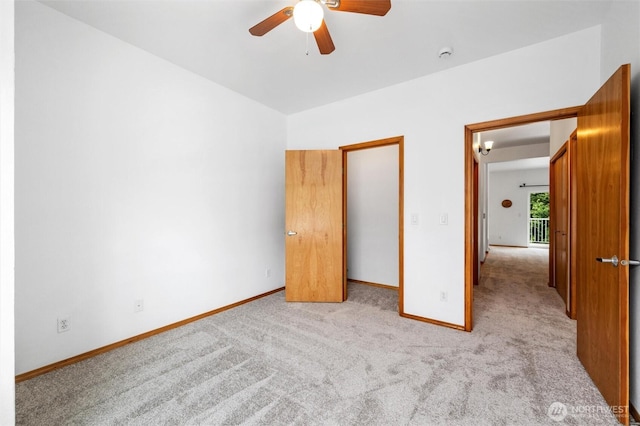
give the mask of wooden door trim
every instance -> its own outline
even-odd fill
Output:
[[[474,239],[473,254],[473,258],[479,259],[479,242],[477,237],[479,233],[479,210],[478,201],[473,204],[473,234],[477,236]],[[473,169],[473,198],[477,201],[479,194],[479,173],[480,163],[474,156]],[[473,284],[474,286],[479,284],[479,262],[476,262],[473,271]]]
[[[576,247],[576,234],[577,210],[571,207],[576,204],[576,184],[574,174],[575,172],[573,151],[575,152],[577,141],[577,129],[571,133],[568,139],[558,151],[550,160],[550,164],[555,163],[560,157],[566,153],[567,157],[569,192],[568,196],[569,220],[569,226],[568,230],[569,234],[568,254],[569,264],[569,284],[570,301],[566,308],[566,313],[568,317],[575,320],[577,318],[576,291],[577,285],[575,272],[577,268],[577,262],[574,247]],[[550,233],[550,240],[549,273],[550,286],[554,286],[555,271],[553,268],[552,256],[555,248],[555,233]],[[556,213],[551,208],[550,222],[550,229],[552,229],[556,218],[551,216]],[[550,167],[550,182],[553,182],[553,177],[554,169]],[[554,198],[550,194],[550,199]],[[551,192],[554,188],[550,187]]]
[[[576,223],[576,213],[572,207],[575,200],[575,184],[571,165],[572,159],[572,150],[575,150],[577,130],[574,130],[569,137],[555,155],[550,159],[550,218],[549,271],[549,286],[557,289],[555,264],[557,247],[556,240],[556,223],[558,219],[555,204],[555,197],[556,193],[555,182],[555,166],[556,162],[566,155],[566,170],[565,174],[567,179],[567,208],[568,216],[566,217],[567,223],[567,259],[568,279],[566,283],[568,296],[565,305],[565,312],[568,317],[572,319],[576,319],[576,310],[575,269],[576,271],[575,250],[571,249],[575,246],[575,235],[574,231]]]
[[[400,315],[404,315],[404,212],[404,136],[393,137],[338,147],[342,150],[343,162],[343,221],[344,225],[343,230],[343,260],[344,274],[343,293],[346,301],[346,291],[347,287],[346,274],[346,263],[347,230],[348,226],[347,219],[347,173],[348,167],[347,156],[349,152],[387,146],[398,145],[398,168],[399,178],[398,199],[399,227],[398,231],[399,239],[398,253],[399,259],[398,296],[398,310]]]
[[[464,149],[465,175],[464,187],[465,207],[465,251],[464,255],[465,261],[464,277],[465,281],[465,321],[464,328],[467,332],[473,329],[473,270],[478,260],[474,258],[474,240],[478,238],[474,234],[473,219],[474,203],[478,203],[473,194],[473,163],[477,158],[477,154],[474,149],[473,133],[477,132],[493,130],[544,121],[558,120],[576,117],[581,106],[576,106],[560,109],[477,123],[465,125],[465,145]]]
[[[577,204],[576,200],[577,194],[575,174],[576,173],[575,164],[575,155],[577,144],[577,129],[570,135],[568,147],[569,188],[569,217],[570,225],[569,230],[570,234],[569,245],[569,258],[570,266],[569,281],[571,301],[568,314],[570,318],[575,320],[577,317],[577,279],[576,281],[577,259],[575,248],[577,244],[577,209],[573,208]]]
[[[569,141],[567,140],[550,160],[550,164],[553,163],[554,163],[563,155],[567,152],[568,148],[568,143]]]
[[[556,251],[555,232],[556,212],[554,207],[555,203],[555,195],[556,189],[553,183],[555,178],[555,171],[554,164],[567,152],[568,146],[568,141],[565,142],[552,158],[550,159],[549,176],[549,181],[550,185],[549,190],[550,207],[549,216],[549,259],[548,263],[549,271],[548,286],[556,288],[555,277],[555,249]]]
[[[521,125],[529,124],[542,121],[551,121],[577,117],[578,112],[582,106],[575,106],[566,108],[530,114],[494,120],[471,124],[465,126],[466,129],[470,129],[472,133],[474,132],[494,130]]]

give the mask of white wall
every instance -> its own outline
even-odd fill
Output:
[[[479,256],[480,260],[484,260],[489,249],[488,209],[489,203],[488,195],[489,187],[489,180],[488,176],[490,164],[508,162],[516,160],[534,158],[545,157],[549,157],[549,143],[541,143],[539,144],[509,146],[501,148],[493,149],[489,155],[485,156],[480,155],[479,184],[479,217],[480,235]],[[474,138],[480,139],[481,132],[474,134]]]
[[[550,143],[549,156],[553,157],[569,138],[571,134],[577,127],[577,118],[570,118],[562,120],[554,120],[550,122]]]
[[[399,188],[398,173],[399,149],[397,145],[393,145],[348,152],[347,157],[347,183],[348,235],[347,256],[348,278],[358,280],[397,287],[399,283],[399,241],[398,237],[399,221]]]
[[[489,250],[488,221],[488,204],[489,188],[488,163],[480,163],[478,181],[478,204],[479,214],[478,220],[479,234],[478,261],[483,263]]]
[[[15,422],[14,337],[14,165],[14,1],[0,1],[0,396],[0,425],[11,425]]]
[[[504,171],[491,171],[491,165],[489,165],[488,206],[488,226],[489,244],[498,245],[528,247],[528,238],[529,194],[533,192],[548,192],[549,174],[548,168]],[[520,188],[523,183],[530,185],[548,185],[545,187]],[[513,204],[508,208],[502,207],[502,200],[511,200]]]
[[[418,227],[405,226],[404,308],[406,313],[459,325],[464,323],[464,125],[473,123],[583,104],[599,85],[600,65],[600,27],[595,27],[577,33],[414,80],[333,104],[289,116],[287,146],[291,149],[314,149],[329,148],[399,135],[405,136],[405,223],[409,223],[411,211],[419,213],[421,221]],[[448,213],[448,225],[439,225],[440,213]],[[448,292],[448,302],[440,302],[440,291]],[[318,117],[332,118],[318,121]]]
[[[630,254],[633,259],[640,259],[640,2],[634,1],[612,2],[612,8],[602,27],[602,41],[601,82],[604,83],[615,71],[621,64],[631,63],[631,108],[632,112],[631,123],[632,166],[631,181],[631,210],[630,214],[631,222]],[[631,401],[635,408],[640,410],[640,268],[630,268],[630,381]]]
[[[634,1],[613,2],[612,11],[602,29],[602,40],[598,27],[535,46],[492,58],[362,96],[319,109],[295,115],[289,118],[288,147],[334,147],[356,142],[404,134],[407,152],[406,175],[405,213],[414,209],[420,210],[427,222],[422,221],[419,229],[407,230],[405,234],[406,256],[405,278],[406,312],[461,324],[463,302],[462,295],[463,235],[462,128],[464,124],[581,104],[621,63],[632,62],[632,103],[634,110],[632,120],[633,144],[637,144],[640,125],[636,109],[640,101],[639,81],[640,61],[640,4]],[[132,53],[134,49],[92,30],[87,29],[76,23],[71,24],[63,17],[41,16],[35,20],[46,23],[45,27],[54,27],[61,31],[53,37],[63,39],[64,43],[56,44],[56,50],[61,50],[62,56],[87,45],[99,52],[105,53],[117,46],[120,54],[128,53],[137,59],[134,63],[144,62],[144,69],[158,71],[162,74],[173,73],[178,85],[189,86],[182,88],[193,94],[193,85],[205,90],[200,95],[218,106],[230,100],[234,111],[220,112],[226,119],[228,113],[239,122],[239,103],[244,109],[246,102],[218,87],[186,73],[141,52]],[[58,342],[63,336],[51,336],[52,321],[51,308],[53,304],[38,296],[37,291],[41,289],[52,288],[53,293],[58,289],[71,292],[71,296],[54,294],[56,303],[64,307],[67,299],[74,298],[77,302],[90,302],[91,310],[98,309],[97,316],[105,317],[104,312],[115,305],[108,300],[103,306],[93,306],[103,300],[86,294],[98,288],[94,285],[102,276],[96,274],[79,278],[71,277],[74,283],[90,284],[79,286],[80,294],[75,292],[76,287],[64,283],[60,286],[51,287],[51,282],[37,283],[32,289],[18,281],[16,285],[24,288],[27,296],[35,296],[30,312],[36,318],[43,307],[42,316],[46,316],[46,324],[36,328],[30,327],[25,332],[36,331],[32,336],[33,340],[49,346],[63,357],[85,349],[78,348],[78,338],[69,339],[72,334],[76,334],[86,326],[74,323],[74,330],[63,338],[74,341],[72,350],[60,351]],[[6,297],[12,293],[13,285],[1,274],[0,287],[1,295],[0,338],[7,339],[0,342],[2,348],[0,354],[1,391],[3,396],[0,400],[0,423],[6,418],[12,418],[13,406],[12,398],[7,398],[5,391],[12,393],[12,381],[6,377],[6,372],[13,369],[12,343],[10,337],[14,327]],[[13,144],[3,137],[11,126],[3,117],[12,107],[5,108],[9,98],[5,88],[11,88],[10,78],[5,71],[10,68],[11,49],[7,47],[7,37],[11,37],[13,22],[11,1],[1,1],[0,12],[0,58],[3,71],[0,75],[0,139],[3,151]],[[175,93],[168,96],[173,101],[166,101],[159,105],[148,104],[151,114],[140,114],[142,123],[127,117],[110,117],[112,125],[106,131],[123,124],[129,135],[144,134],[148,128],[157,128],[157,123],[147,127],[153,115],[163,108],[167,111],[160,116],[165,117],[177,112],[179,122],[190,121],[180,112],[184,105],[174,101],[181,96]],[[639,310],[640,298],[640,271],[632,271],[632,355],[632,400],[636,407],[640,406],[640,370],[634,360],[639,359],[638,344],[640,340],[640,317],[636,314]],[[58,129],[50,139],[47,134],[37,135],[39,147],[56,151],[60,148],[63,156],[57,170],[63,173],[62,177],[47,175],[46,180],[53,178],[58,183],[72,172],[63,169],[72,162],[65,158],[67,151]],[[55,100],[38,97],[47,107],[46,114],[51,113],[51,120],[41,116],[33,119],[46,121],[45,131],[56,130],[56,121],[65,111],[57,111],[60,106]],[[51,169],[52,165],[47,165],[45,159],[40,158],[40,164],[46,166],[41,172],[39,165],[32,165],[29,170],[19,171],[19,179],[36,179],[32,174],[40,176]],[[142,266],[140,275],[144,276],[153,266],[137,264],[136,253],[141,257],[147,255],[136,251],[125,256],[131,263],[124,268],[126,273],[136,270],[136,266]],[[150,192],[149,197],[157,200],[160,191],[157,186],[146,192],[140,189],[145,177],[132,175],[131,180],[135,191],[140,195]],[[209,132],[216,141],[226,131],[227,140],[234,130],[221,119],[216,125],[222,128],[200,130],[203,134]],[[206,175],[208,183],[233,181],[210,171],[198,170],[190,181],[194,182]],[[258,120],[260,130],[255,138],[262,137],[262,133],[276,145],[278,138],[284,133],[279,130],[265,130],[265,120]],[[217,223],[226,218],[221,207],[211,210],[210,226],[202,229],[209,236]],[[100,123],[85,123],[79,120],[71,123],[79,128],[78,133],[82,134],[83,127],[90,127],[88,137],[100,136]],[[144,153],[137,152],[144,144],[133,137],[134,143],[125,151],[133,156],[132,164],[139,159],[144,164]],[[64,188],[58,187],[49,197],[46,211],[63,204],[54,202],[62,195],[70,196]],[[637,259],[640,245],[640,227],[635,222],[632,226],[632,248]],[[123,98],[122,92],[131,88],[120,89],[106,69],[103,74],[96,75],[106,77],[106,85],[116,90],[116,97]],[[57,70],[51,79],[61,78],[64,73],[73,71],[76,62],[69,64],[56,63]],[[280,245],[270,236],[262,234],[260,246],[282,251]],[[89,248],[99,245],[88,240],[86,234],[69,234],[62,246],[67,247],[70,239],[84,240]],[[437,297],[440,288],[450,288],[449,303],[445,306],[438,306]],[[109,182],[104,172],[100,170],[108,189],[118,192],[130,186],[120,182]],[[149,308],[126,326],[126,331],[131,329],[142,330],[149,327],[139,325],[139,316],[147,317],[151,312]],[[234,201],[246,187],[241,185],[247,183],[241,180],[238,192],[222,191],[225,201]],[[432,159],[434,150],[440,155],[441,162],[430,169],[422,169],[425,159]],[[449,227],[434,225],[441,210],[449,211]],[[158,77],[147,73],[143,79],[139,76],[127,76],[126,82],[136,81],[143,85],[150,78],[157,83]],[[3,155],[0,159],[1,172],[0,181],[7,173],[12,163],[11,159]],[[81,77],[73,92],[72,101],[78,98],[79,92],[89,77],[71,73],[75,77]],[[273,199],[268,200],[269,205],[281,206],[282,194],[273,183]],[[81,207],[82,199],[88,205],[97,198],[85,192],[80,192],[75,207]],[[213,242],[217,250],[207,247],[204,254],[221,253],[221,258],[226,258],[219,242],[232,241],[221,239]],[[270,215],[254,225],[256,229],[266,221],[271,221],[274,228],[281,230],[281,221]],[[272,116],[274,113],[249,104],[247,108],[259,116]],[[636,197],[632,198],[632,218],[640,217],[640,203]],[[315,113],[330,113],[334,120],[317,123]],[[1,220],[9,220],[11,209],[4,203],[0,208]],[[221,299],[205,292],[206,305],[218,305]],[[73,113],[80,113],[80,118],[96,115],[83,111],[83,104],[74,106]],[[3,197],[7,197],[11,186],[6,179],[0,182]],[[37,47],[37,52],[29,52],[29,57],[36,56],[46,58],[49,54],[41,47]],[[227,285],[224,292],[228,300],[237,298],[236,291]],[[114,63],[102,63],[105,68],[113,66],[123,72],[124,63],[120,60]],[[274,281],[280,283],[280,265],[272,265]],[[169,135],[159,135],[161,149],[166,151]],[[637,167],[633,176],[633,187],[640,186],[640,174]],[[275,154],[273,160],[269,151],[268,169],[277,170]],[[82,137],[77,135],[70,142],[78,151]],[[136,204],[135,197],[131,197],[122,210],[127,210]],[[183,313],[175,313],[181,308],[169,309],[167,316],[181,317]],[[245,134],[248,130],[239,125],[242,140],[253,139]],[[150,216],[160,216],[170,220],[166,212],[152,211]],[[194,290],[195,286],[187,279],[184,293]],[[634,163],[640,163],[640,149],[634,149]],[[254,206],[235,200],[240,206],[249,212]],[[129,334],[100,329],[107,336]],[[87,260],[98,260],[94,250],[86,254]],[[90,35],[91,41],[74,39],[80,32],[82,36]],[[4,233],[1,237],[2,247],[7,247],[8,235]],[[117,234],[117,238],[131,242],[136,238]],[[34,113],[44,115],[43,108],[35,104]],[[353,123],[336,117],[354,115]],[[125,220],[112,217],[110,222],[122,225]],[[266,180],[271,182],[283,178],[271,176],[268,171]],[[226,273],[223,262],[216,262],[215,267]],[[249,173],[256,164],[252,159],[245,170]],[[176,167],[171,173],[187,172],[185,167]],[[107,159],[117,164],[121,160],[112,155]],[[132,215],[136,223],[129,228],[136,228],[141,219]],[[21,155],[41,157],[38,153],[28,152]],[[67,89],[64,85],[56,95],[65,94]],[[2,262],[2,274],[6,274],[7,265]],[[123,291],[121,286],[114,286],[113,292]],[[168,198],[176,195],[175,189],[168,192]],[[143,238],[138,238],[141,244],[151,245]],[[125,112],[137,108],[124,105]],[[90,55],[91,60],[99,61],[98,55]],[[142,102],[132,96],[126,101]],[[90,235],[90,237],[100,237],[102,243],[105,235]],[[114,265],[113,259],[106,258],[107,264]],[[51,95],[55,88],[49,88],[45,93]],[[58,235],[62,233],[51,226],[51,230]],[[596,68],[600,70],[597,78],[593,76]],[[54,257],[63,258],[63,254],[53,253]],[[94,267],[98,268],[105,259],[101,259]],[[154,295],[160,294],[159,288],[153,290]],[[132,282],[131,289],[136,290],[137,284]],[[158,170],[145,165],[145,170]],[[30,359],[27,364],[40,364]],[[207,200],[207,207],[212,207],[212,202]],[[189,236],[195,240],[194,233],[190,231]],[[116,108],[112,113],[121,116]],[[19,372],[31,367],[22,366]],[[188,107],[195,100],[187,100]],[[631,194],[638,194],[638,190],[634,189]],[[148,86],[141,91],[152,90]],[[264,285],[269,288],[278,284]],[[65,229],[72,228],[68,222]],[[182,130],[186,127],[175,125]],[[598,50],[602,41],[602,51]],[[199,225],[207,220],[199,220]],[[234,254],[239,250],[234,246]],[[70,126],[68,121],[62,125]],[[47,147],[48,142],[55,145]],[[32,160],[24,158],[25,163]],[[268,210],[261,207],[260,212]],[[248,214],[244,219],[253,217]],[[191,202],[195,196],[191,193]],[[259,201],[266,200],[258,196]],[[129,310],[130,306],[120,310]],[[65,104],[65,109],[72,106]],[[56,186],[45,182],[50,187]],[[225,274],[214,274],[221,277]],[[23,331],[20,326],[18,333]],[[178,305],[182,304],[178,298]]]
[[[478,237],[478,264],[476,265],[478,276],[480,272],[480,263],[484,261],[489,250],[488,229],[488,169],[487,156],[478,155],[480,160],[478,166]],[[481,136],[480,132],[473,133],[473,142],[475,149],[480,146]]]
[[[283,245],[285,116],[35,2],[18,2],[16,9],[16,372],[21,373],[281,287],[284,282]],[[71,316],[71,331],[57,334],[57,317]],[[134,299],[144,299],[144,312],[134,313]],[[265,268],[271,268],[271,278],[266,278]]]

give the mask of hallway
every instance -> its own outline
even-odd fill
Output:
[[[533,323],[558,327],[575,344],[575,321],[570,320],[565,314],[565,309],[562,300],[554,288],[548,286],[548,249],[492,246],[485,262],[481,268],[479,284],[474,290],[474,323],[476,327],[481,324],[485,327],[485,321],[496,322],[515,327],[519,326],[530,327]]]

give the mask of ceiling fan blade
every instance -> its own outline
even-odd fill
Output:
[[[332,1],[328,0],[326,4],[331,10],[333,10],[365,14],[384,16],[391,8],[391,0],[336,0]]]
[[[328,54],[332,53],[335,49],[333,42],[325,22],[323,21],[320,28],[313,33],[320,52],[322,54]]]
[[[291,18],[293,14],[293,7],[286,7],[272,15],[249,29],[250,33],[255,36],[261,36],[265,34],[284,22]]]

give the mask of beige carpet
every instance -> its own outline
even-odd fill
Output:
[[[399,317],[388,302],[371,302],[374,297],[391,297],[397,292],[372,290],[379,296],[361,295],[369,288],[361,285],[344,304],[285,303],[282,292],[17,385],[17,423],[23,425],[60,425],[65,424],[108,425],[216,425],[220,424],[311,425],[496,425],[617,424],[575,355],[575,323],[565,317],[559,296],[546,285],[546,250],[493,248],[475,295],[476,328],[470,334]]]

